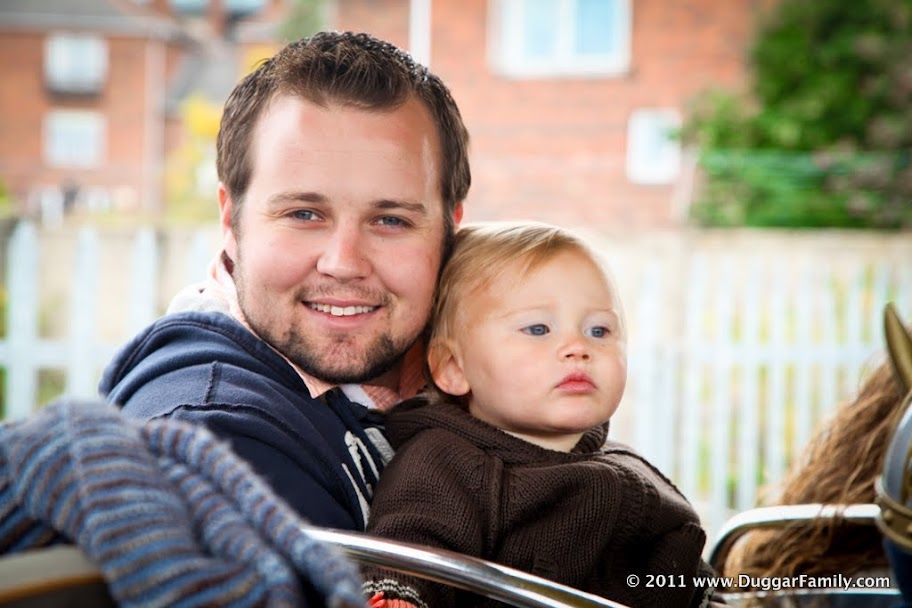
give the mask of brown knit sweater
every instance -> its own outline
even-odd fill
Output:
[[[416,398],[392,410],[387,421],[387,435],[398,452],[383,474],[374,496],[368,532],[379,536],[452,550],[507,565],[632,606],[681,607],[700,605],[705,590],[692,587],[691,576],[711,573],[700,557],[706,537],[692,508],[670,481],[629,447],[606,439],[607,426],[589,430],[570,453],[552,451],[521,440],[470,416],[463,408],[452,404],[428,405]],[[387,597],[397,597],[434,608],[492,605],[489,601],[412,578],[372,569],[366,573],[368,594],[383,590]],[[646,588],[647,574],[684,576],[685,588]],[[625,582],[630,573],[640,576],[640,586],[631,589]]]

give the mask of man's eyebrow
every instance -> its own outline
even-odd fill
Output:
[[[329,198],[324,195],[317,192],[307,191],[289,191],[273,194],[267,201],[267,206],[271,207],[275,207],[290,203],[298,203],[329,204]],[[422,203],[414,202],[398,199],[380,199],[373,202],[373,207],[380,210],[402,210],[413,213],[423,215],[427,215],[428,211],[426,206]]]
[[[422,215],[427,215],[428,211],[426,206],[422,203],[408,201],[396,199],[381,199],[374,202],[373,205],[376,209],[383,210],[401,210]]]
[[[284,204],[293,203],[313,203],[326,204],[328,201],[327,197],[317,192],[299,191],[288,191],[274,194],[267,199],[267,206],[272,207],[280,206]]]

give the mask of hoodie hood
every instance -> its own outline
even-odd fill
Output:
[[[168,390],[167,401],[175,403],[198,403],[211,401],[212,385],[196,381],[186,382],[184,371],[196,367],[211,367],[216,360],[222,365],[245,369],[253,373],[273,378],[288,389],[308,394],[307,389],[302,380],[278,354],[239,323],[226,314],[215,312],[185,312],[165,316],[154,323],[125,345],[115,356],[104,371],[99,386],[99,393],[112,403],[125,404],[154,384],[156,391]]]

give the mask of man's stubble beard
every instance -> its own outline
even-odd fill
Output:
[[[248,301],[240,252],[239,250],[233,273],[240,309],[248,324],[259,337],[311,376],[328,383],[335,384],[363,383],[383,375],[399,363],[404,355],[421,336],[423,328],[419,327],[413,335],[397,341],[389,331],[384,331],[363,348],[363,352],[357,359],[344,349],[353,347],[353,342],[347,334],[332,338],[314,339],[306,335],[293,319],[284,321],[285,327],[281,327],[282,322],[264,309],[261,317]],[[305,306],[303,298],[296,294],[295,299],[296,305]]]
[[[251,326],[258,335],[299,367],[307,374],[330,384],[346,384],[367,382],[384,374],[397,365],[414,340],[397,345],[389,333],[383,333],[363,348],[363,354],[356,358],[350,353],[340,352],[353,347],[347,337],[327,338],[333,341],[328,345],[323,341],[310,339],[295,327],[291,327],[280,337],[266,327],[259,327],[251,321]]]

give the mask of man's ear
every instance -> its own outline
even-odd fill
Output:
[[[450,343],[431,345],[428,354],[428,362],[431,375],[437,387],[449,395],[460,396],[468,394],[470,387],[463,370],[463,365],[460,357]]]
[[[463,202],[458,202],[454,208],[453,213],[453,225],[458,228],[463,218],[464,210]]]
[[[217,191],[218,199],[220,221],[220,225],[222,233],[222,245],[223,249],[231,260],[237,260],[237,252],[238,248],[236,235],[232,223],[232,216],[234,203],[229,192],[223,183],[219,182]]]

